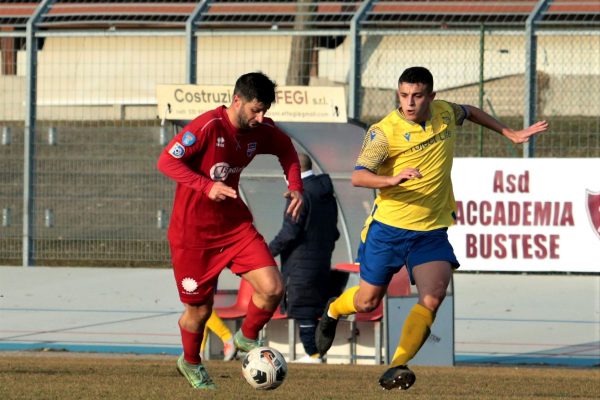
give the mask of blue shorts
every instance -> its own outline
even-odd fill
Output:
[[[430,231],[414,231],[393,227],[374,220],[368,226],[365,242],[361,242],[358,251],[357,261],[360,265],[360,277],[369,284],[380,286],[388,285],[393,276],[406,264],[411,283],[415,284],[412,271],[415,266],[434,261],[448,261],[455,270],[460,265],[457,260],[452,247],[448,239],[447,228],[442,228]]]

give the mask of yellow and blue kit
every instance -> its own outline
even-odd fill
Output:
[[[446,229],[454,223],[456,206],[452,188],[451,173],[457,129],[468,115],[464,106],[437,99],[430,104],[431,117],[421,124],[406,120],[398,108],[368,129],[354,169],[366,169],[380,176],[396,176],[405,168],[418,168],[423,178],[404,181],[400,186],[381,188],[362,232],[358,258],[361,265],[361,278],[375,285],[387,284],[392,275],[404,265],[408,266],[412,282],[412,267],[430,261],[447,260],[455,267],[459,266],[447,237]]]

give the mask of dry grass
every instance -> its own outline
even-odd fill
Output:
[[[219,387],[218,391],[209,393],[193,391],[177,372],[174,356],[146,356],[58,353],[0,352],[0,398],[4,400],[19,399],[180,399],[203,398],[226,399],[302,399],[315,400],[326,399],[363,400],[388,398],[425,399],[598,399],[600,394],[600,369],[475,366],[443,367],[415,367],[417,383],[408,392],[382,391],[377,384],[377,379],[386,367],[338,365],[311,366],[290,364],[287,382],[274,392],[256,392],[242,379],[239,362],[207,361],[206,366]]]

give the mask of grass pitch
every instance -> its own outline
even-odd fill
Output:
[[[589,369],[537,367],[460,366],[456,367],[413,367],[418,379],[409,391],[383,391],[376,382],[386,366],[316,365],[289,364],[288,377],[281,387],[273,391],[255,391],[242,378],[240,362],[206,361],[207,368],[219,390],[210,393],[193,390],[175,369],[176,356],[152,356],[25,352],[0,352],[0,400],[49,399],[185,399],[200,398],[223,399],[292,399],[315,400],[327,399],[360,400],[395,398],[420,399],[598,399],[600,395],[600,368]]]

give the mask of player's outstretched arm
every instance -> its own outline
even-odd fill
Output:
[[[467,109],[469,114],[467,119],[475,123],[497,132],[505,136],[514,143],[523,143],[528,142],[531,136],[547,131],[548,127],[548,123],[545,121],[539,121],[527,128],[520,130],[514,130],[508,127],[504,124],[482,110],[473,106],[465,106]]]
[[[507,132],[502,132],[502,134],[508,138],[514,143],[521,143],[528,142],[530,137],[538,134],[547,131],[549,126],[547,121],[539,121],[527,128],[522,130],[514,130],[508,129]]]

